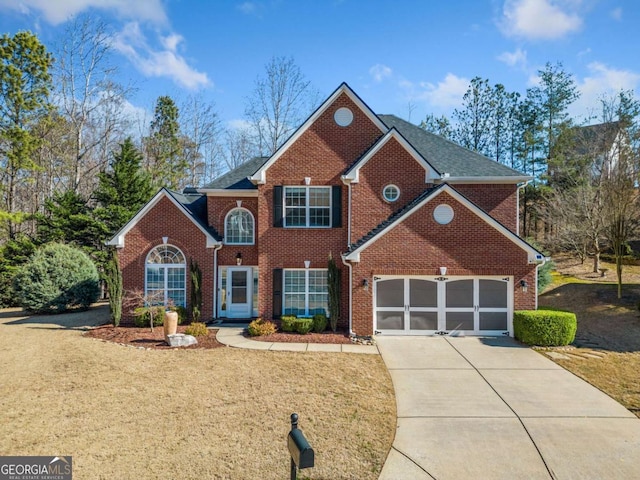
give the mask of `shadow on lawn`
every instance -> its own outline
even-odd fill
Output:
[[[30,315],[23,311],[15,309],[7,311],[0,312],[0,323],[7,325],[43,325],[35,328],[48,328],[44,325],[57,325],[60,327],[68,329],[82,329],[87,326],[95,326],[102,325],[109,322],[109,317],[110,313],[108,304],[101,303],[92,305],[88,310],[67,312],[59,314],[49,314],[45,315],[39,314]]]
[[[586,347],[619,352],[631,352],[640,351],[640,313],[638,309],[638,302],[640,298],[640,284],[624,284],[622,290],[623,294],[621,299],[617,299],[617,284],[592,284],[572,283],[560,286],[543,294],[539,298],[539,305],[563,309],[576,313],[578,324],[578,328],[574,344],[579,347]]]

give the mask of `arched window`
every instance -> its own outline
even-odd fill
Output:
[[[177,306],[186,306],[186,260],[184,255],[178,248],[168,245],[161,245],[150,251],[147,257],[145,268],[145,293],[149,303],[166,305],[170,301]]]
[[[248,210],[241,208],[235,208],[228,213],[225,220],[225,244],[240,244],[249,245],[254,244],[254,219],[252,214]]]

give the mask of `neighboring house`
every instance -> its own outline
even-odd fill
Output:
[[[189,262],[196,261],[203,272],[203,317],[220,319],[277,318],[284,313],[305,316],[327,311],[327,263],[330,253],[341,268],[341,326],[359,335],[454,333],[492,335],[513,334],[512,311],[537,308],[537,267],[545,261],[541,254],[518,236],[518,189],[531,178],[390,115],[376,115],[346,84],[342,84],[270,158],[255,158],[204,187],[179,193],[163,189],[109,242],[118,248],[125,290],[159,291],[179,304],[189,303]]]

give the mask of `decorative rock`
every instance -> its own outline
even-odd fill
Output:
[[[188,346],[193,345],[198,343],[196,338],[192,335],[178,334],[167,335],[167,342],[169,346],[173,347]]]

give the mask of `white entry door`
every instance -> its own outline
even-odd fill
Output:
[[[229,267],[227,270],[227,283],[226,287],[227,297],[227,318],[247,318],[251,317],[252,309],[252,271],[251,267]]]

